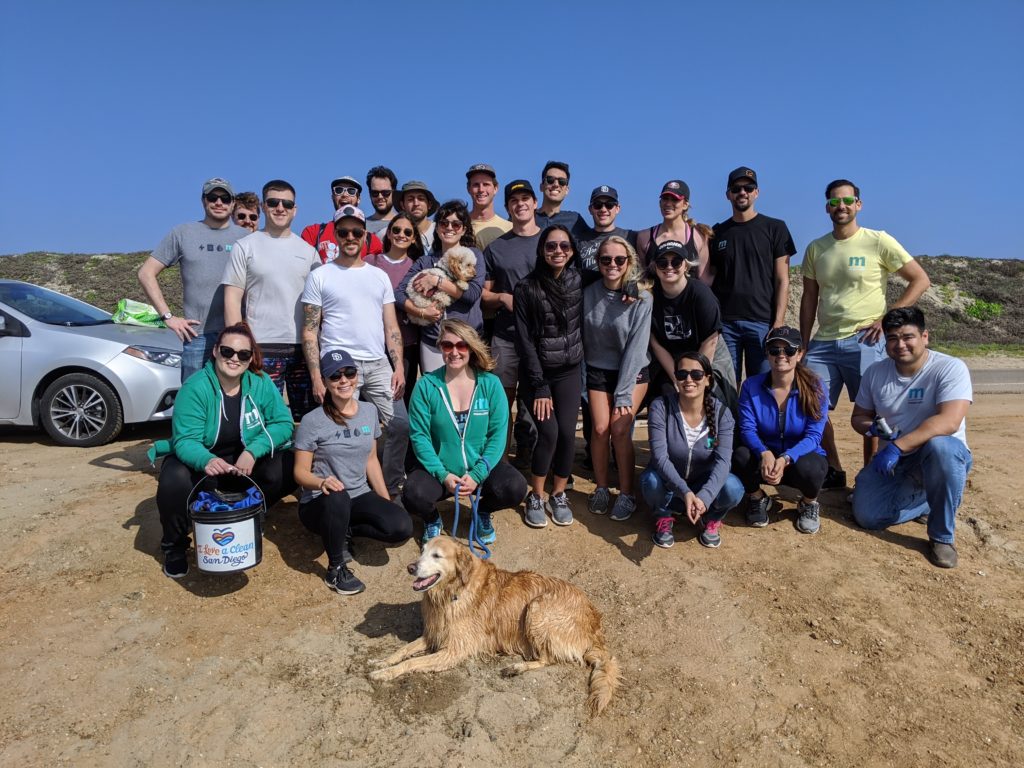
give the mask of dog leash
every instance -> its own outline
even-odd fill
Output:
[[[470,551],[479,558],[483,560],[489,559],[491,552],[487,546],[480,538],[477,529],[477,522],[482,491],[482,481],[477,487],[476,491],[471,495],[469,531],[467,541]],[[452,532],[453,536],[457,535],[461,506],[459,494],[460,484],[455,485],[455,506]],[[489,473],[490,466],[486,459],[481,457]]]

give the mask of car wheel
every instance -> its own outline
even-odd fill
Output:
[[[68,446],[88,447],[104,444],[114,439],[120,432],[123,425],[123,410],[117,395],[108,384],[93,375],[82,373],[71,373],[58,378],[46,388],[39,405],[40,418],[43,427],[57,443]]]

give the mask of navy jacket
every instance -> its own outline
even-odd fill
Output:
[[[821,400],[821,418],[816,421],[810,420],[799,408],[798,393],[795,384],[789,396],[784,409],[780,409],[770,388],[770,373],[763,373],[748,378],[743,382],[739,398],[739,433],[743,444],[759,454],[768,449],[777,456],[786,452],[794,462],[808,453],[825,454],[820,444],[828,413],[828,405],[823,391],[819,393]]]

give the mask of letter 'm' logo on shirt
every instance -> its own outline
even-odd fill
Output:
[[[848,262],[849,260],[849,268],[866,268],[866,258],[864,257],[850,256]]]
[[[914,404],[923,402],[925,395],[925,388],[910,388],[908,392],[908,403]]]
[[[718,243],[717,250],[722,251],[720,250],[725,250],[727,245],[727,241],[725,240],[720,240]]]

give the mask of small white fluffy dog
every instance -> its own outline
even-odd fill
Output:
[[[422,309],[436,307],[443,312],[452,302],[451,296],[433,286],[438,282],[438,278],[448,278],[463,291],[467,289],[469,281],[476,276],[476,257],[472,250],[463,246],[454,246],[440,259],[434,267],[421,271],[408,283],[406,293],[414,305]],[[432,287],[424,294],[417,291],[414,284],[421,274],[431,276],[430,283]],[[416,316],[409,316],[412,323],[420,325],[430,325],[432,321]]]

